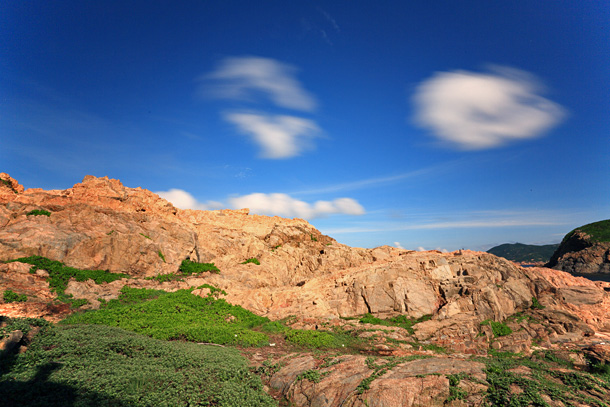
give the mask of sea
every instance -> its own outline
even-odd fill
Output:
[[[593,281],[599,281],[610,282],[610,273],[602,273],[582,274],[577,274],[575,273],[571,275],[573,275],[577,277],[583,277]]]
[[[597,273],[583,274],[571,273],[573,276],[578,277],[583,277],[593,281],[597,281],[610,282],[610,273]],[[537,267],[534,265],[522,265],[522,267]]]

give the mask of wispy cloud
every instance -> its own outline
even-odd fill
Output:
[[[408,223],[386,222],[375,222],[347,228],[341,228],[325,230],[323,232],[332,235],[339,234],[366,233],[419,230],[461,229],[478,228],[498,228],[519,227],[564,225],[568,224],[566,214],[559,213],[551,211],[547,212],[537,211],[483,211],[479,212],[458,213],[450,216],[457,220],[444,220],[440,221],[430,220],[423,220]]]
[[[289,218],[297,217],[309,220],[336,214],[355,215],[363,215],[366,211],[355,199],[343,197],[329,201],[321,200],[311,203],[296,199],[286,194],[280,193],[273,193],[269,194],[259,193],[227,198],[227,203],[214,201],[200,202],[188,192],[181,189],[171,189],[167,191],[154,192],[161,197],[167,200],[177,207],[183,209],[189,209],[210,210],[226,208],[236,209],[249,208],[251,213],[273,216],[279,216]]]
[[[203,76],[204,84],[201,92],[213,97],[238,101],[248,101],[261,105],[260,94],[266,95],[277,107],[309,112],[316,108],[316,100],[301,84],[294,76],[296,68],[273,59],[250,56],[225,58],[214,72]],[[313,147],[312,139],[320,133],[320,129],[314,120],[291,115],[275,115],[264,112],[247,112],[236,110],[222,112],[224,120],[236,126],[238,131],[251,137],[261,148],[261,158],[274,159],[284,159],[298,156],[304,151]]]
[[[432,174],[445,172],[456,166],[460,166],[465,164],[465,160],[459,158],[458,160],[448,161],[442,163],[438,165],[422,168],[398,174],[379,177],[368,178],[354,181],[335,184],[314,188],[290,192],[295,195],[305,195],[329,193],[344,191],[350,191],[389,185],[390,184],[398,183],[404,180],[412,178],[421,177]]]
[[[302,151],[314,147],[310,140],[318,135],[320,130],[316,124],[311,120],[301,118],[293,116],[281,115],[268,115],[260,113],[241,113],[234,112],[224,114],[224,119],[236,125],[239,131],[251,137],[262,148],[261,157],[271,159],[284,159],[293,157],[299,155]]]
[[[326,20],[333,28],[336,32],[341,32],[341,30],[335,19],[326,11],[318,7],[317,9],[319,13],[323,14],[322,15]]]
[[[296,68],[273,59],[253,56],[233,57],[223,59],[215,71],[201,78],[206,80],[202,93],[220,98],[234,100],[256,101],[256,97],[261,93],[267,95],[275,105],[282,107],[302,111],[313,111],[317,104],[315,98],[303,88],[301,84],[295,77]]]
[[[350,190],[356,190],[384,185],[402,181],[402,180],[426,174],[432,171],[432,169],[421,169],[405,173],[390,176],[371,178],[349,182],[330,185],[323,187],[298,191],[292,192],[296,195],[303,195],[327,193]]]
[[[363,215],[365,212],[364,208],[355,200],[350,198],[339,198],[332,201],[317,201],[314,203],[310,203],[296,199],[286,194],[280,193],[265,194],[261,193],[255,193],[244,196],[229,198],[230,206],[236,209],[241,208],[249,208],[253,213],[291,218],[296,217],[309,220],[334,214]]]
[[[512,141],[537,137],[561,121],[564,116],[564,109],[558,105],[539,95],[542,87],[532,75],[519,70],[503,67],[495,67],[491,73],[480,73],[464,71],[440,72],[418,86],[413,98],[416,110],[415,120],[420,125],[431,130],[437,138],[461,149],[474,150],[494,148]]]
[[[186,191],[179,189],[171,189],[167,191],[161,191],[155,192],[156,194],[170,202],[175,206],[181,209],[190,209],[207,210],[220,209],[224,207],[222,203],[215,201],[208,201],[205,203],[198,202],[191,194]]]

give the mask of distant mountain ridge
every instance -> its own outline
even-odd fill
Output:
[[[559,244],[540,245],[531,245],[519,243],[506,243],[489,249],[487,252],[506,259],[517,262],[548,262],[557,248],[559,247]]]

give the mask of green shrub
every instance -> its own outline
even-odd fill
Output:
[[[321,379],[324,376],[318,370],[314,369],[310,369],[301,373],[296,377],[296,381],[306,380],[310,381],[314,383],[319,383]]]
[[[223,299],[217,299],[212,295],[202,298],[191,293],[193,289],[176,291],[172,293],[156,290],[123,287],[121,294],[117,300],[111,300],[98,310],[91,310],[69,316],[62,322],[68,324],[78,324],[82,323],[115,326],[163,340],[180,340],[249,346],[257,346],[268,342],[268,337],[264,333],[251,330],[270,321],[266,318],[258,316],[239,306],[229,304]]]
[[[241,263],[241,264],[245,264],[252,263],[258,265],[260,265],[260,263],[258,259],[256,258],[250,258]]]
[[[9,289],[10,290],[5,290],[3,294],[3,298],[6,303],[19,302],[26,302],[28,297],[24,294],[18,294],[13,291]]]
[[[261,379],[250,371],[247,360],[235,349],[180,342],[169,342],[161,341],[113,327],[82,325],[48,327],[35,336],[27,352],[15,356],[12,363],[1,367],[8,371],[0,377],[0,399],[4,405],[57,407],[62,406],[143,407],[156,406],[165,407],[208,406],[245,407],[266,407],[277,406],[276,402],[264,392]]]
[[[492,321],[490,320],[485,320],[481,322],[481,325],[490,325],[492,329],[495,338],[496,337],[505,336],[510,334],[513,332],[511,328],[507,325],[505,323]]]
[[[45,216],[49,217],[51,214],[51,212],[43,209],[42,210],[36,209],[31,211],[26,214],[28,216]]]
[[[162,274],[152,277],[148,277],[145,279],[154,280],[159,282],[182,281],[184,277],[205,272],[220,273],[219,269],[212,263],[197,263],[186,259],[182,261],[182,262],[178,273]],[[160,251],[159,252],[160,257],[165,261],[165,259]]]
[[[312,348],[327,348],[340,347],[342,345],[332,333],[324,331],[312,330],[305,330],[291,329],[285,333],[286,340],[296,345]]]
[[[162,250],[158,250],[158,254],[160,258],[161,258],[164,263],[166,263],[166,261],[165,257],[161,251]]]
[[[220,270],[212,263],[200,263],[194,262],[188,259],[182,260],[179,270],[182,275],[190,275],[205,272],[220,273]]]
[[[375,317],[372,314],[368,313],[359,319],[359,322],[364,323],[387,326],[394,326],[401,327],[407,330],[410,334],[414,334],[413,325],[431,319],[431,315],[425,315],[419,318],[410,318],[405,315],[400,315],[386,319],[382,319]]]
[[[545,309],[545,306],[542,306],[539,302],[536,297],[532,297],[532,304],[530,308],[533,309],[538,309],[540,310]]]
[[[51,326],[51,323],[41,318],[12,318],[0,316],[0,339],[8,336],[12,331],[19,330],[24,334],[24,336],[28,334],[31,329],[35,327],[46,327]]]
[[[66,295],[64,292],[70,279],[73,278],[77,281],[84,281],[91,279],[98,284],[110,282],[123,278],[129,278],[127,274],[111,273],[106,270],[83,270],[69,267],[58,261],[51,260],[41,256],[33,256],[15,259],[10,261],[16,261],[33,265],[30,272],[34,272],[39,269],[46,270],[49,274],[47,280],[51,289],[57,294],[60,300],[67,301],[71,296]]]

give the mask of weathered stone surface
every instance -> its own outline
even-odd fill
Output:
[[[574,287],[565,287],[559,288],[558,293],[565,302],[578,305],[583,304],[598,304],[602,302],[604,298],[605,294],[603,290],[599,288],[595,287],[579,286]]]
[[[589,235],[579,230],[577,230],[566,238],[555,252],[546,266],[572,273],[588,274],[589,273],[610,273],[610,242],[595,242]]]
[[[387,407],[410,406],[443,406],[449,395],[449,382],[446,375],[462,373],[467,374],[478,380],[484,381],[485,377],[483,372],[484,364],[468,360],[452,358],[439,358],[419,359],[402,363],[389,368],[388,372],[375,378],[363,392],[358,392],[358,386],[374,372],[368,367],[364,356],[348,355],[333,359],[333,366],[318,368],[320,382],[315,382],[305,379],[297,380],[298,375],[315,367],[314,359],[310,355],[286,361],[286,365],[273,376],[270,382],[272,387],[282,390],[284,395],[296,405],[319,406],[372,406]],[[484,388],[477,390],[482,393]]]

